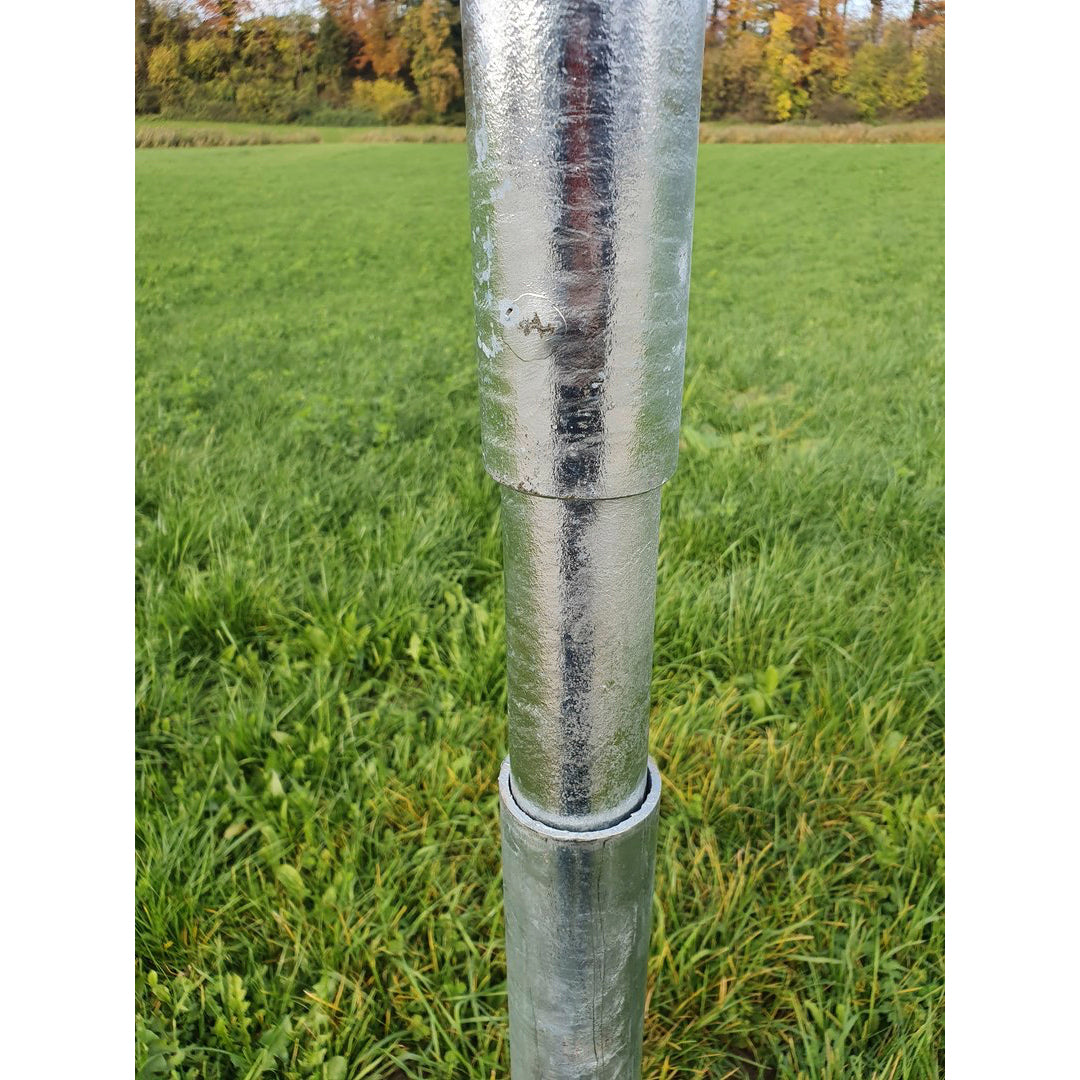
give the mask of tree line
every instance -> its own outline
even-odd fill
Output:
[[[256,4],[251,0],[136,0],[135,112],[200,119],[335,124],[406,123],[461,123],[464,119],[460,0],[283,0]],[[944,115],[944,0],[874,0],[849,7],[848,0],[711,0],[703,69],[702,118],[708,120],[849,122]]]

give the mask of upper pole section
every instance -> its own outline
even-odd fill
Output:
[[[484,462],[496,481],[525,492],[565,499],[617,498],[656,489],[672,475],[676,466],[685,349],[705,11],[705,0],[462,0],[474,279]]]

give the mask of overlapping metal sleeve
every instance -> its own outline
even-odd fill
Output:
[[[501,782],[512,1066],[515,1078],[638,1076],[659,777],[646,759],[660,489],[676,466],[685,346],[705,7],[703,0],[462,0],[477,342],[484,463],[502,487],[508,654],[509,758]]]
[[[655,489],[671,476],[676,467],[687,315],[705,8],[703,0],[464,0],[462,5],[483,454],[493,478],[514,489],[557,498],[616,498]]]
[[[516,804],[508,761],[500,774],[501,817],[512,1071],[515,1078],[626,1080],[640,1076],[650,914],[660,790],[660,774],[650,759],[644,802],[634,813],[615,826],[595,832],[566,832],[536,822]]]

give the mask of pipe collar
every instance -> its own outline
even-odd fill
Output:
[[[553,827],[528,816],[514,799],[508,758],[500,773],[501,822],[511,1062],[513,1080],[636,1080],[640,1077],[646,987],[646,975],[661,778],[655,763],[649,758],[646,795],[639,809],[604,830],[574,832]]]

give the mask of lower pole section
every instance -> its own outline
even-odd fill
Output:
[[[593,832],[570,831],[551,827],[526,814],[514,797],[509,761],[504,761],[500,775],[501,820],[512,1080],[636,1080],[640,1078],[646,977],[661,776],[650,758],[644,800],[638,809],[616,824]]]

